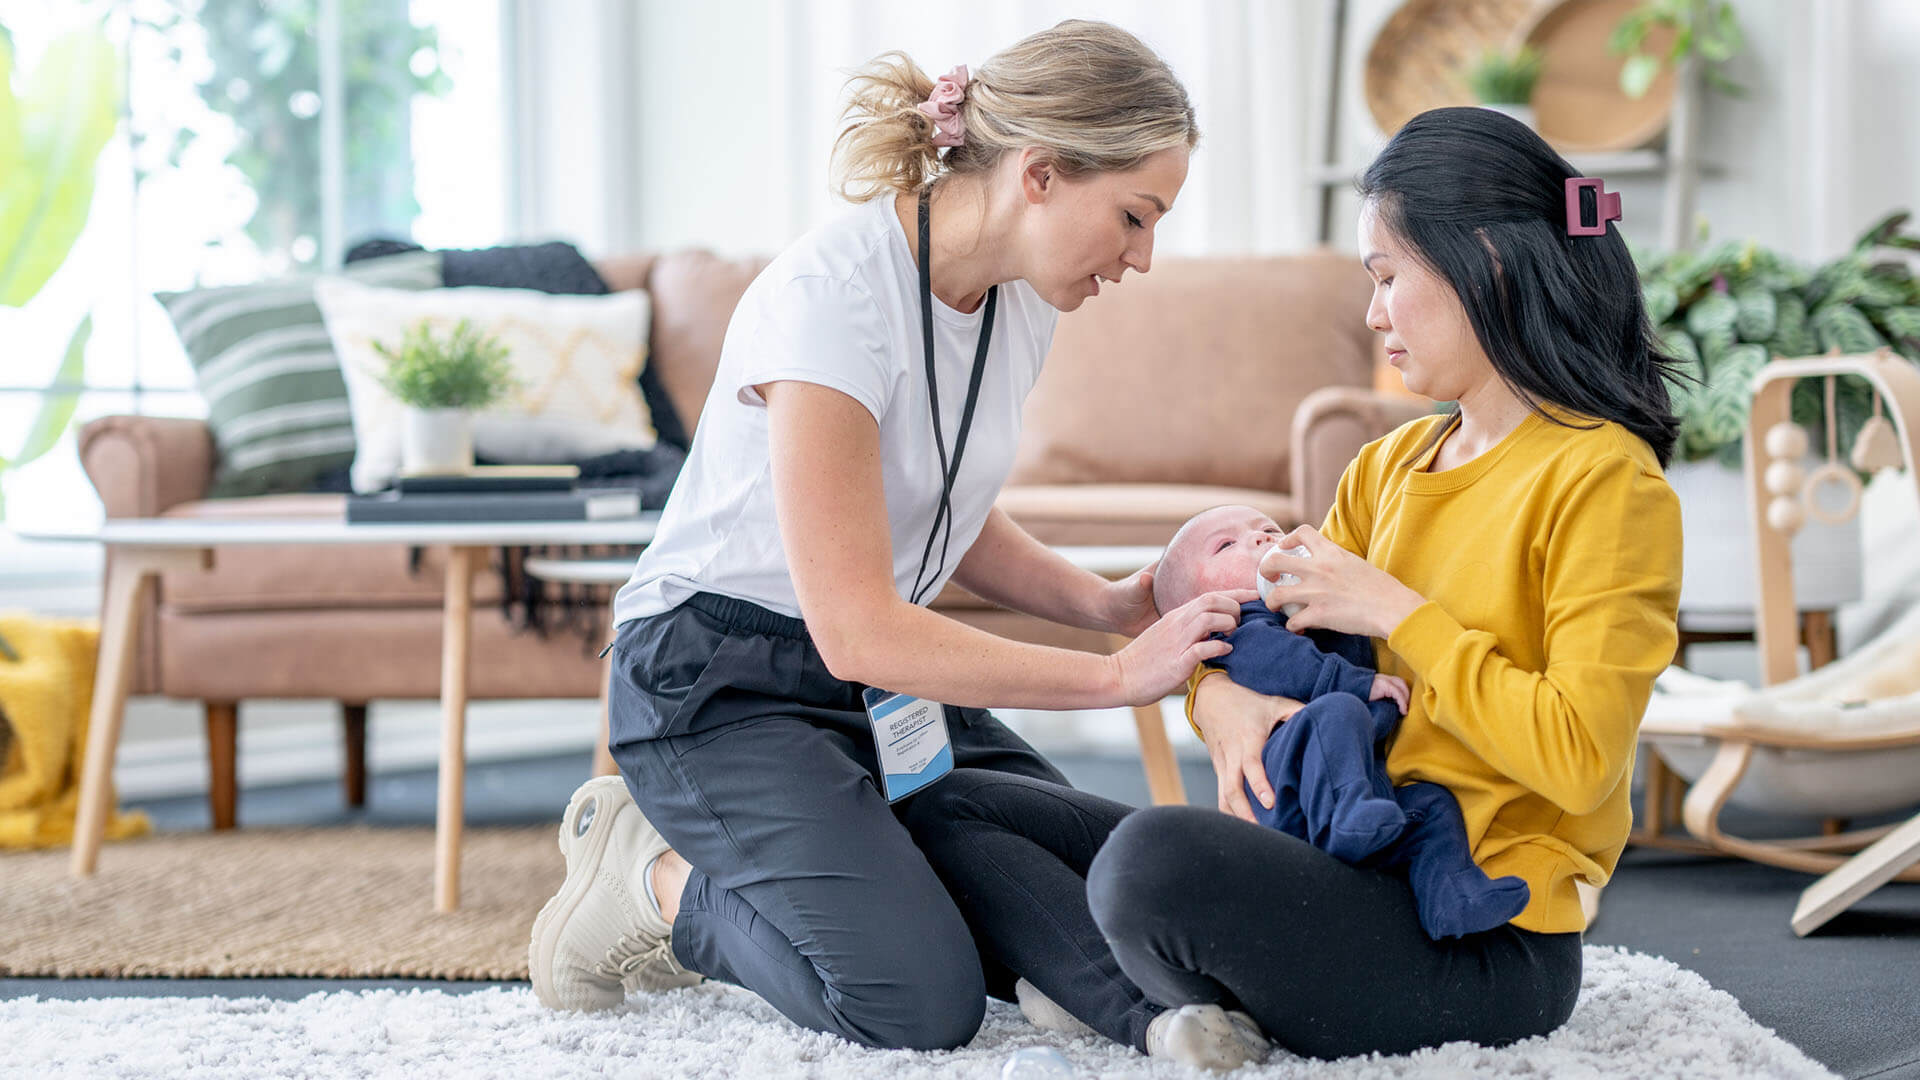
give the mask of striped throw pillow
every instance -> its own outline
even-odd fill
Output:
[[[195,371],[197,385],[208,406],[208,422],[218,451],[210,496],[215,498],[307,491],[321,475],[348,467],[354,458],[355,440],[345,383],[313,291],[319,276],[302,276],[249,285],[155,294],[171,320]],[[344,269],[340,276],[369,286],[422,290],[442,286],[440,255],[419,251],[359,262]]]

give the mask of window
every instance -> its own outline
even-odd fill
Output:
[[[87,419],[116,412],[195,416],[204,412],[185,356],[153,292],[337,267],[350,244],[374,236],[410,239],[430,247],[492,245],[508,234],[501,3],[470,0],[130,0],[54,6],[35,0],[0,0],[0,24],[12,38],[16,87],[55,36],[77,24],[100,23],[123,63],[127,103],[120,126],[100,157],[87,225],[58,272],[24,309],[0,308],[0,339],[9,343],[0,366],[0,455],[12,455],[45,396],[67,341],[81,318],[91,313],[93,326],[76,417],[60,445],[35,463],[1,474],[11,526],[38,528],[95,523],[102,513],[75,454],[74,433]],[[27,561],[0,551],[0,578]]]

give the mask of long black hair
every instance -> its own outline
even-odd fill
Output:
[[[1450,283],[1497,375],[1529,408],[1554,422],[1577,427],[1541,409],[1542,402],[1593,420],[1613,420],[1647,441],[1664,469],[1671,459],[1679,428],[1668,390],[1681,365],[1661,349],[1645,311],[1639,277],[1625,242],[1614,226],[1599,236],[1568,236],[1564,181],[1581,175],[1525,124],[1488,108],[1452,107],[1421,112],[1396,133],[1359,179],[1358,190],[1388,232],[1407,245],[1416,259]],[[1595,222],[1595,191],[1581,188],[1582,222]]]

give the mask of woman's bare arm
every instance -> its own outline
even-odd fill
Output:
[[[1144,571],[1114,583],[1077,566],[1030,535],[1002,510],[995,508],[953,575],[953,581],[983,599],[1000,606],[1070,626],[1102,632],[1135,635],[1156,620],[1152,603],[1150,572]]]
[[[1178,688],[1197,662],[1228,652],[1227,643],[1209,638],[1237,624],[1238,606],[1227,594],[1208,594],[1162,619],[1119,654],[1108,656],[1014,642],[970,627],[905,601],[895,589],[876,422],[864,406],[839,391],[809,383],[781,381],[755,387],[768,404],[775,509],[799,605],[828,670],[838,678],[956,704],[1062,709],[1148,703]]]

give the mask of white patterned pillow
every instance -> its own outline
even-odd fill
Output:
[[[473,287],[411,291],[370,287],[340,278],[321,282],[315,292],[348,389],[356,440],[351,485],[360,493],[385,489],[400,469],[404,409],[377,379],[386,362],[372,347],[375,342],[397,347],[407,330],[424,319],[443,335],[462,319],[505,344],[518,387],[505,401],[475,415],[475,454],[491,461],[507,463],[552,463],[653,446],[658,439],[637,378],[647,359],[650,311],[648,294],[634,289],[601,296],[554,295],[528,290]]]

